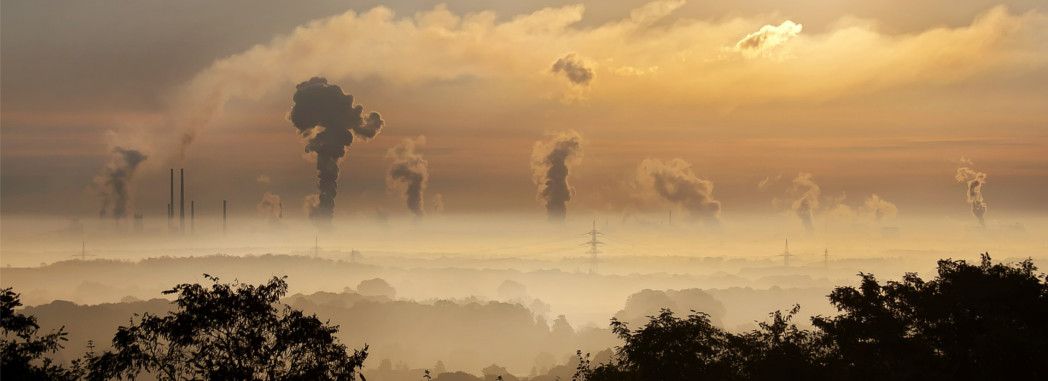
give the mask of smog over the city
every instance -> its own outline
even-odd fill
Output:
[[[284,2],[275,0],[93,2],[5,0],[0,6],[0,298],[4,379],[49,380],[195,379],[456,381],[1042,379],[1048,376],[1048,276],[1048,32],[1048,4],[1031,0],[889,2],[630,0]]]

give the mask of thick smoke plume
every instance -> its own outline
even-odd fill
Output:
[[[316,204],[309,211],[310,217],[319,222],[330,222],[334,212],[334,201],[337,194],[337,180],[339,173],[339,162],[356,137],[367,141],[381,132],[384,122],[378,112],[372,112],[364,117],[362,105],[353,105],[353,96],[345,94],[339,86],[329,84],[325,78],[315,77],[296,86],[297,90],[293,97],[294,103],[289,115],[290,120],[302,136],[308,140],[305,151],[316,153],[318,176],[318,192]]]
[[[971,205],[972,213],[978,220],[981,226],[985,226],[984,216],[988,206],[983,197],[982,188],[987,179],[987,174],[982,172],[977,171],[967,166],[962,166],[957,169],[955,176],[956,181],[966,185],[966,201]]]
[[[813,222],[815,210],[819,207],[819,200],[821,192],[821,188],[813,180],[813,175],[810,173],[799,173],[797,177],[792,180],[792,191],[797,195],[792,205],[792,209],[801,220],[806,230],[811,231],[815,230]]]
[[[108,162],[100,174],[95,177],[94,182],[102,200],[102,205],[99,213],[100,217],[110,216],[117,220],[126,218],[130,201],[130,183],[139,165],[148,158],[145,154],[133,149],[125,149],[121,147],[115,147]]]
[[[404,139],[401,143],[387,151],[387,157],[393,161],[387,174],[387,188],[392,191],[403,191],[407,206],[412,213],[420,217],[424,215],[424,193],[427,187],[429,178],[428,163],[417,149],[425,144],[426,140],[423,135],[413,139]]]
[[[438,193],[433,196],[432,204],[431,208],[433,212],[438,214],[444,212],[445,208],[445,204],[443,194]]]
[[[271,222],[278,222],[283,216],[283,209],[281,197],[270,192],[264,192],[262,199],[256,206],[256,209],[259,215]]]
[[[655,159],[646,159],[638,166],[637,175],[637,180],[643,189],[651,191],[660,198],[686,210],[691,218],[702,220],[708,223],[718,223],[722,204],[713,197],[714,185],[711,181],[699,178],[692,170],[691,164],[681,159],[675,159],[665,162]]]
[[[895,204],[882,198],[876,194],[871,194],[865,201],[862,207],[863,212],[873,216],[874,221],[881,222],[884,218],[888,218],[896,216],[898,209]]]
[[[582,86],[588,85],[594,77],[594,70],[586,65],[587,64],[574,53],[570,53],[555,61],[551,68],[551,72],[556,73],[562,73],[572,84]]]
[[[533,174],[533,180],[538,186],[538,198],[545,203],[548,218],[553,221],[565,219],[566,215],[567,204],[574,195],[575,191],[568,181],[570,167],[578,164],[582,157],[582,137],[577,131],[567,131],[558,134],[550,135],[547,140],[536,142],[533,147],[531,167]]]

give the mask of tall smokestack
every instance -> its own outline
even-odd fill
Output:
[[[222,216],[223,218],[223,234],[227,233],[226,232],[227,223],[227,200],[223,200]]]
[[[174,170],[172,167],[170,170],[170,178],[169,187],[170,193],[169,193],[168,216],[168,223],[169,229],[172,225],[172,221],[174,217]]]
[[[184,196],[184,168],[180,168],[180,192],[179,215],[179,222],[180,232],[184,232],[185,213],[184,202],[185,201]]]
[[[190,207],[191,205],[190,212],[190,221],[191,233],[195,233],[195,201],[191,200]]]

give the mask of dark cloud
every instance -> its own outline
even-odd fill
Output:
[[[714,186],[712,182],[707,180],[698,178],[691,169],[691,165],[682,159],[676,159],[665,162],[655,159],[645,159],[638,167],[637,180],[646,191],[652,192],[661,199],[683,208],[688,211],[691,218],[702,220],[709,223],[718,223],[721,206],[720,202],[714,199],[713,192]]]
[[[574,188],[568,183],[569,167],[581,161],[582,151],[582,139],[578,132],[571,131],[552,135],[546,140],[536,142],[533,148],[531,165],[533,173],[533,180],[538,186],[538,198],[544,202],[549,220],[564,220],[566,216],[566,205],[572,198],[574,194]]]
[[[413,139],[404,139],[401,143],[387,151],[386,157],[393,160],[387,175],[387,188],[391,190],[399,190],[403,192],[408,207],[411,212],[420,217],[424,215],[424,193],[428,184],[429,175],[428,170],[428,163],[416,149],[424,145],[426,140],[423,135]]]
[[[982,172],[977,171],[967,166],[962,166],[957,169],[955,176],[955,181],[966,184],[966,201],[970,204],[973,214],[978,220],[981,225],[985,226],[984,216],[988,206],[983,197],[982,188],[985,184],[987,179],[987,174]],[[970,165],[972,163],[966,162]]]
[[[580,59],[575,53],[570,53],[565,56],[556,60],[551,67],[552,73],[562,73],[571,82],[576,85],[584,86],[589,84],[594,77],[594,73],[593,69],[587,66],[585,62]]]
[[[137,150],[116,147],[112,150],[110,158],[103,170],[94,180],[96,187],[102,200],[102,205],[99,212],[100,217],[110,216],[114,219],[118,220],[126,217],[129,209],[130,199],[130,183],[139,165],[146,160],[147,156]]]
[[[384,122],[378,113],[374,112],[364,115],[363,106],[353,104],[353,96],[345,94],[339,86],[329,84],[325,78],[315,77],[297,85],[289,118],[300,134],[308,140],[305,151],[316,153],[317,157],[318,183],[318,197],[314,205],[309,211],[310,217],[319,222],[330,221],[334,213],[334,201],[337,194],[337,180],[339,173],[339,162],[356,137],[366,141],[376,136],[382,129]]]

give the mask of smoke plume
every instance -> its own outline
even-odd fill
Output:
[[[688,211],[691,218],[703,220],[708,223],[718,223],[722,203],[714,199],[713,193],[714,187],[712,182],[696,176],[689,163],[681,159],[675,159],[665,162],[655,159],[646,159],[638,166],[637,179],[643,189],[654,192],[659,198],[679,206]]]
[[[256,206],[259,215],[265,218],[271,222],[279,221],[283,216],[283,210],[281,196],[266,191],[263,195],[262,199]]]
[[[439,193],[434,195],[431,208],[433,212],[438,214],[444,212],[445,208],[445,204],[443,195]]]
[[[427,187],[429,178],[428,163],[416,149],[425,144],[426,140],[423,135],[413,139],[404,139],[401,143],[387,151],[386,157],[393,161],[387,174],[387,189],[394,191],[403,191],[407,206],[412,213],[420,217],[424,215],[424,193]]]
[[[363,106],[353,104],[353,96],[345,94],[339,86],[329,84],[325,78],[315,77],[297,85],[289,118],[301,135],[308,140],[305,151],[316,153],[318,176],[318,196],[316,205],[308,210],[310,217],[319,222],[330,222],[334,212],[334,201],[337,194],[337,180],[339,173],[339,161],[345,154],[355,137],[367,141],[381,132],[384,122],[376,111],[363,116]]]
[[[885,218],[894,217],[898,211],[897,206],[893,203],[882,198],[876,194],[871,194],[865,201],[862,207],[863,212],[872,215],[875,221],[880,222]]]
[[[574,188],[568,183],[569,169],[581,161],[582,153],[582,137],[577,131],[567,131],[558,134],[550,135],[547,140],[536,142],[533,147],[531,167],[533,174],[533,180],[538,186],[538,198],[545,203],[548,219],[553,220],[564,220],[566,216],[566,206],[575,193]]]
[[[792,192],[797,195],[792,205],[792,209],[801,220],[806,230],[810,231],[814,230],[813,220],[815,210],[818,208],[821,189],[813,180],[813,175],[810,173],[799,173],[797,177],[792,180]]]
[[[982,192],[982,188],[987,179],[987,174],[973,169],[968,166],[962,166],[957,169],[955,176],[956,181],[966,185],[966,200],[971,206],[972,212],[978,220],[981,226],[985,226],[984,216],[987,209],[987,204],[984,200]],[[968,161],[967,165],[972,164]]]
[[[130,194],[129,187],[136,170],[141,163],[147,159],[146,155],[134,149],[125,149],[120,146],[113,148],[110,159],[100,174],[95,177],[94,182],[102,200],[102,205],[99,212],[100,217],[111,216],[114,220],[126,218],[130,201]]]
[[[570,53],[555,61],[551,68],[551,72],[556,73],[562,73],[572,84],[582,86],[588,85],[594,76],[594,72],[592,68],[588,67],[585,62],[578,57],[575,53]]]

